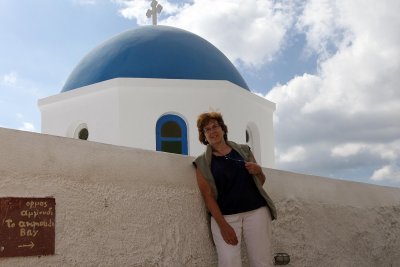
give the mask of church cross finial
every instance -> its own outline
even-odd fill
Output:
[[[157,25],[157,13],[160,13],[162,9],[162,7],[156,0],[152,0],[151,5],[151,9],[148,9],[146,15],[148,18],[152,17],[152,23],[153,25]]]

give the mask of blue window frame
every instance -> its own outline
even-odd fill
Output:
[[[158,119],[156,126],[156,151],[162,151],[172,153],[188,155],[187,129],[186,123],[180,116],[168,114],[163,116]]]

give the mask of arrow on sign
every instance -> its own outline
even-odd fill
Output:
[[[30,244],[26,245],[27,244],[22,245],[19,245],[18,248],[30,247],[31,250],[34,246],[34,244],[31,240]]]

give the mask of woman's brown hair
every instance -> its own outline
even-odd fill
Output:
[[[228,131],[227,126],[226,126],[222,117],[221,113],[215,112],[207,112],[199,115],[197,121],[197,125],[199,136],[199,140],[202,144],[207,145],[208,143],[207,139],[206,139],[204,131],[204,127],[211,121],[209,120],[215,120],[222,129],[224,133],[224,138],[226,142],[227,140],[227,135]]]

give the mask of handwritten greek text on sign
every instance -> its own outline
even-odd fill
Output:
[[[47,255],[54,254],[55,246],[55,199],[51,197],[45,198],[22,198],[9,197],[5,198],[0,198],[0,257],[28,256],[39,255]]]

